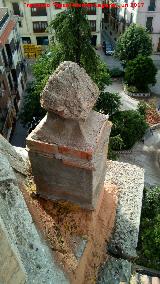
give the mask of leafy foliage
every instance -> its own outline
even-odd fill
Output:
[[[40,104],[39,95],[36,91],[33,83],[31,83],[27,88],[26,90],[27,94],[24,99],[24,106],[22,110],[19,115],[19,117],[24,126],[32,122],[34,114],[36,114],[36,116],[35,116],[37,121],[41,119],[45,114],[45,110],[41,108]]]
[[[134,86],[130,86],[126,85],[128,93],[129,92],[134,93],[138,93],[138,89]]]
[[[41,108],[40,101],[40,94],[44,87],[49,77],[52,73],[58,66],[60,61],[62,60],[63,62],[63,52],[61,49],[60,43],[49,47],[47,51],[41,56],[37,59],[35,64],[33,66],[33,74],[35,79],[34,80],[26,90],[26,95],[24,100],[24,104],[19,116],[23,124],[26,125],[32,122],[33,117],[37,117],[36,118],[37,121],[41,119],[42,119],[46,112],[45,110]]]
[[[58,66],[62,62],[66,60],[75,62],[82,66],[102,91],[105,85],[110,83],[110,77],[109,72],[106,66],[100,59],[91,44],[91,32],[90,28],[89,23],[86,16],[86,10],[83,8],[73,8],[73,7],[63,12],[56,15],[55,19],[51,22],[49,27],[49,31],[52,35],[52,43],[49,47],[45,54],[42,55],[36,62],[34,66],[33,71],[35,79],[33,84],[33,88],[31,92],[25,99],[24,107],[20,115],[21,119],[24,124],[31,122],[32,117],[37,115],[37,113],[43,113],[43,111],[39,110],[40,106],[39,99],[40,101],[40,94],[44,87],[49,77]],[[83,3],[79,0],[78,3]],[[53,39],[56,38],[56,41]],[[27,113],[30,112],[30,115]]]
[[[148,89],[148,84],[154,84],[156,83],[156,79],[155,79],[157,71],[157,69],[154,64],[152,59],[151,58],[140,55],[135,58],[135,59],[128,62],[126,66],[125,73],[125,80],[129,86],[134,86],[140,91],[147,91]]]
[[[110,118],[113,123],[112,129],[111,132],[111,137],[113,137],[117,135],[120,135],[124,144],[123,150],[124,149],[130,149],[136,142],[142,138],[145,133],[145,132],[148,127],[147,123],[145,121],[144,116],[143,116],[137,111],[131,110],[127,110],[129,111],[122,111],[117,112],[110,117]]]
[[[88,19],[86,14],[87,10],[81,7],[81,8],[73,8],[69,8],[62,13],[57,14],[55,19],[51,22],[49,28],[51,33],[55,32],[56,43],[59,42],[63,51],[64,60],[69,60],[77,63],[81,66],[85,68],[86,71],[91,77],[101,90],[103,89],[105,84],[110,84],[110,79],[109,72],[105,65],[95,51],[91,44],[91,31]],[[78,3],[83,3],[83,1],[79,0]]]
[[[135,24],[131,24],[127,30],[120,37],[117,42],[116,50],[115,52],[115,56],[119,58],[124,64],[125,65],[129,60],[133,60],[135,58],[140,54],[147,56],[151,55],[152,51],[152,41],[149,32],[143,27],[139,25]]]
[[[118,68],[114,68],[110,70],[110,73],[111,77],[116,78],[123,77],[124,75],[124,71]]]
[[[102,92],[99,97],[96,104],[95,108],[96,110],[101,112],[105,114],[109,114],[109,116],[118,111],[121,104],[120,96],[116,93]]]
[[[115,151],[121,150],[124,146],[123,140],[122,139],[120,135],[120,134],[113,137],[110,137],[109,140],[108,155],[108,159],[115,160],[117,159],[118,155]]]
[[[138,109],[139,113],[145,117],[146,117],[146,112],[148,107],[146,103],[143,101],[141,102],[139,102],[138,105]]]
[[[144,193],[142,210],[141,217],[140,232],[139,236],[138,251],[139,258],[138,263],[144,266],[145,266],[159,270],[160,264],[160,187],[153,187],[155,188],[145,189]]]

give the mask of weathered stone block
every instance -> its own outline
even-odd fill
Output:
[[[29,148],[29,155],[32,167],[32,172],[34,176],[37,187],[37,191],[45,198],[56,200],[60,199],[69,200],[76,203],[85,208],[92,209],[96,206],[96,202],[103,184],[106,171],[106,162],[108,147],[108,143],[111,126],[111,123],[106,120],[106,116],[93,111],[92,110],[86,122],[76,122],[72,120],[66,120],[57,116],[57,115],[50,113],[42,120],[40,125],[27,137],[27,144]],[[53,151],[49,151],[43,146],[47,144],[51,150],[53,145],[58,145],[58,153],[55,152],[53,147]]]
[[[42,93],[41,98],[41,103],[42,107],[46,109],[47,111],[56,113],[60,116],[71,119],[78,120],[80,119],[85,120],[95,103],[99,95],[99,90],[97,86],[91,79],[88,75],[85,70],[75,63],[73,62],[67,61],[62,63],[50,77]]]
[[[95,208],[98,197],[103,185],[105,175],[109,136],[111,127],[111,123],[108,122],[108,116],[92,111],[94,105],[99,94],[99,89],[87,74],[85,70],[81,68],[75,63],[67,61],[61,64],[49,79],[41,95],[41,105],[49,112],[46,116],[29,136],[27,139],[27,145],[29,149],[29,155],[37,189],[41,196],[51,199],[65,199],[77,203],[82,207],[89,209]]]

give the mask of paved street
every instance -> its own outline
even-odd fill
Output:
[[[113,93],[118,93],[120,95],[121,99],[122,107],[121,105],[121,110],[136,110],[137,106],[139,101],[130,97],[124,93],[122,82],[122,80],[116,80],[111,83],[113,84],[105,87],[105,91]]]
[[[109,69],[118,68],[122,70],[123,70],[123,68],[119,60],[115,58],[113,57],[115,56],[105,55],[103,50],[102,48],[98,50],[97,51],[97,52],[100,56],[103,62],[105,62],[107,66]]]
[[[148,185],[154,186],[155,185],[159,185],[160,183],[160,129],[158,129],[153,131],[153,135],[148,131],[144,138],[144,145],[142,142],[136,143],[136,144],[133,148],[131,154],[120,154],[120,156],[118,160],[122,162],[127,162],[144,168],[145,172],[145,184]]]
[[[16,129],[15,127],[14,133],[11,140],[11,144],[14,146],[21,147],[25,148],[26,144],[27,128],[23,127],[23,126],[20,121],[21,120],[17,120],[16,125]]]
[[[123,68],[119,60],[115,58],[114,57],[114,56],[105,55],[103,49],[101,48],[97,50],[97,52],[100,56],[102,60],[102,61],[106,63],[109,69],[118,68],[122,70],[123,70]],[[102,32],[102,44],[103,42],[103,41],[111,43],[113,45],[110,38],[108,34],[104,29]]]
[[[106,86],[104,90],[113,93],[119,93],[119,94],[121,98],[121,104],[122,102],[121,110],[135,110],[137,107],[139,101],[134,99],[133,99],[124,93],[123,89],[122,80],[113,80],[112,85]],[[106,56],[102,48],[100,48],[97,52],[100,56],[103,62],[106,63],[106,64],[109,69],[118,68],[122,70],[123,70],[123,68],[119,60],[115,58],[112,56]],[[111,41],[110,40],[106,32],[104,30],[102,33],[102,42],[103,40],[107,41]]]
[[[160,97],[160,68],[157,73],[156,78],[157,82],[156,82],[155,86],[150,86],[150,88],[153,94],[154,94]]]
[[[153,186],[160,184],[160,130],[156,129],[152,134],[149,130],[144,139],[144,145],[142,142],[136,143],[132,149],[132,153],[128,154],[120,154],[118,161],[125,162],[132,164],[142,167],[145,171],[145,184]],[[121,104],[122,102],[121,110],[130,110],[128,109],[136,110],[139,101],[128,96],[124,93],[123,89],[122,80],[113,80],[112,85],[106,86],[104,90],[113,93],[118,93],[121,98]],[[118,60],[111,56],[106,56],[102,50],[97,50],[98,53],[102,59],[110,69],[117,68],[123,68]],[[157,82],[155,86],[151,86],[152,93],[156,95],[156,103],[158,107],[160,104],[160,70],[158,70],[157,77]]]

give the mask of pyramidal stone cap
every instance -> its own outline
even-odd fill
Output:
[[[41,95],[41,106],[49,112],[53,112],[66,119],[81,120],[86,120],[96,101],[100,93],[100,92],[97,86],[91,79],[86,72],[84,68],[81,68],[78,64],[69,61],[65,61],[59,65],[59,66],[55,71],[50,77]]]

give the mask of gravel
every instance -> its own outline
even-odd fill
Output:
[[[107,166],[107,172],[105,181],[113,183],[118,186],[118,195],[119,193],[115,225],[114,231],[111,240],[109,247],[109,251],[112,255],[116,255],[121,257],[125,259],[131,259],[136,256],[136,250],[138,239],[140,220],[143,193],[144,183],[144,170],[134,165],[127,164],[114,161],[108,161]]]

